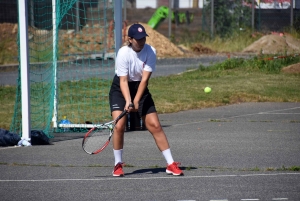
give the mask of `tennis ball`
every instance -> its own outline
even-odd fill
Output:
[[[209,87],[205,87],[204,90],[205,93],[210,93],[211,92],[211,88]]]

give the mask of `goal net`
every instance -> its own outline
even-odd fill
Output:
[[[42,130],[51,138],[53,132],[61,132],[74,131],[78,132],[85,131],[90,123],[103,122],[111,118],[109,109],[108,98],[109,88],[114,72],[114,59],[115,55],[114,32],[114,4],[112,0],[30,0],[28,3],[28,36],[29,58],[30,96],[30,102],[31,130]],[[18,133],[22,133],[21,88],[20,76],[19,75],[14,114],[10,130]],[[70,128],[65,124],[71,124],[75,128]],[[23,34],[19,33],[19,42]],[[20,65],[20,68],[25,67]]]

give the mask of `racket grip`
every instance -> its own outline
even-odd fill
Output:
[[[118,119],[120,119],[128,113],[127,110],[125,110],[120,114]]]
[[[128,113],[127,110],[125,110],[119,115],[118,119],[120,119]],[[133,103],[131,103],[130,102],[129,107],[134,107]]]
[[[132,103],[130,103],[128,107],[128,108],[133,107],[134,109],[134,104]]]

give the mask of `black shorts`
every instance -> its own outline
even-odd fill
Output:
[[[119,77],[115,74],[110,90],[109,95],[109,99],[111,112],[116,111],[123,111],[126,103],[125,99],[120,89],[120,81]],[[145,90],[139,103],[138,114],[139,112],[140,117],[144,116],[147,114],[151,113],[156,112],[156,110],[154,102],[148,88],[148,86]],[[131,97],[132,102],[133,101],[137,92],[138,86],[139,88],[140,81],[135,81],[131,82],[128,82],[129,89]]]

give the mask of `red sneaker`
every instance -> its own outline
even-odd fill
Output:
[[[167,166],[166,171],[167,174],[172,174],[176,176],[178,176],[183,175],[183,174],[182,170],[177,166],[181,164],[178,162],[173,162],[173,163]]]
[[[113,175],[113,176],[117,177],[121,177],[125,175],[124,174],[122,167],[123,169],[123,163],[118,163],[114,168],[113,173],[112,171]]]

